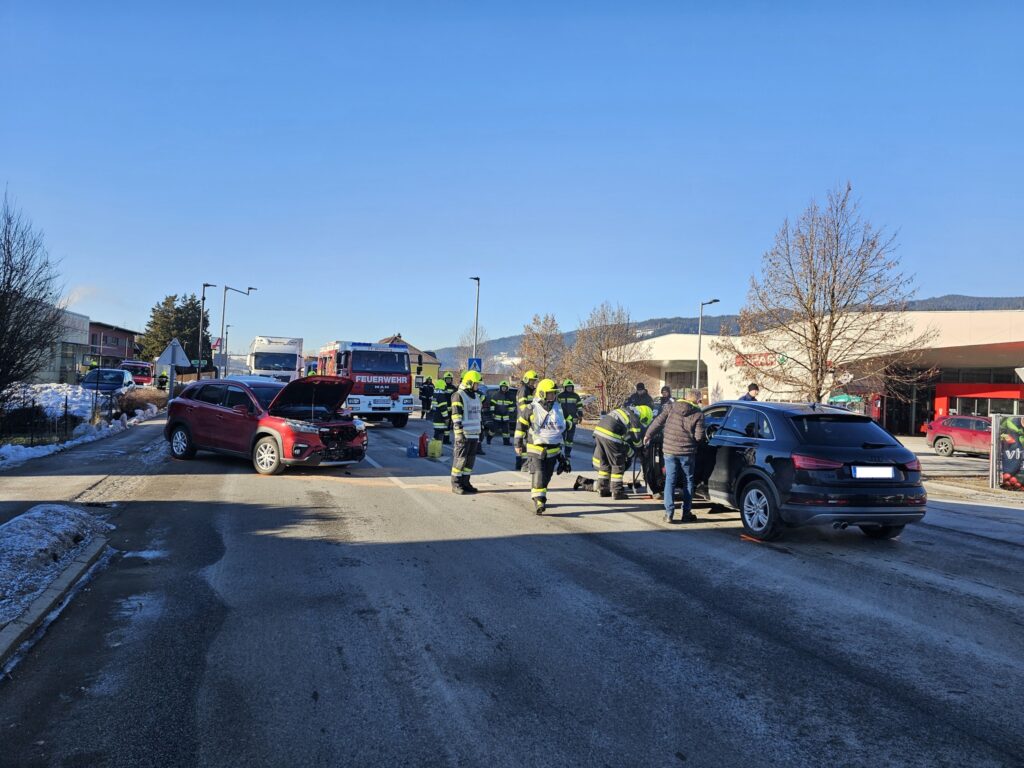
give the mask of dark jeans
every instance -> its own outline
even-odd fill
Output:
[[[666,474],[666,481],[664,491],[664,503],[667,517],[671,517],[674,509],[674,491],[678,481],[683,490],[682,507],[684,515],[691,513],[694,483],[695,454],[674,455],[670,454],[664,454],[664,463]]]

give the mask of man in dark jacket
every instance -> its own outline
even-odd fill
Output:
[[[666,408],[667,404],[674,402],[675,400],[672,396],[670,387],[664,385],[661,389],[661,394],[658,402],[655,408],[656,413],[659,413]]]
[[[674,510],[674,490],[678,479],[682,480],[683,497],[682,502],[682,522],[690,522],[697,519],[692,513],[692,502],[694,486],[694,475],[697,452],[704,437],[704,416],[700,408],[701,390],[690,390],[688,398],[671,403],[661,411],[651,424],[644,439],[644,444],[648,445],[653,436],[664,430],[663,441],[663,450],[666,479],[664,491],[665,521],[672,522]]]
[[[633,407],[643,405],[653,408],[654,404],[653,398],[646,389],[645,384],[641,382],[636,384],[635,392],[629,396],[625,402],[623,407]]]
[[[759,394],[759,387],[756,383],[752,383],[748,386],[747,393],[739,398],[740,401],[756,401]]]

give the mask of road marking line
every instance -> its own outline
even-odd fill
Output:
[[[398,478],[389,474],[385,477],[399,488],[408,489],[408,485]],[[364,456],[365,461],[378,469],[384,469],[384,466],[368,455]]]

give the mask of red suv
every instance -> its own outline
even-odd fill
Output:
[[[950,456],[955,452],[989,455],[991,450],[991,419],[987,417],[952,416],[930,422],[927,426],[926,439],[927,444],[932,447],[936,454],[943,456]]]
[[[339,410],[352,388],[353,380],[343,377],[313,376],[298,379],[286,384],[265,377],[237,377],[200,381],[192,384],[169,403],[165,436],[176,459],[191,459],[197,450],[207,450],[250,458],[259,474],[277,474],[287,466],[337,466],[357,463],[365,457],[368,440],[363,422]]]

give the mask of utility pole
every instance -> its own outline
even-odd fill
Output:
[[[221,371],[222,377],[226,369],[226,364],[227,360],[225,340],[226,326],[226,295],[229,290],[248,296],[254,290],[258,289],[249,285],[245,291],[225,285],[223,288],[222,311],[222,320],[220,341],[221,343],[221,360],[222,366]]]
[[[468,278],[476,282],[476,301],[474,327],[473,358],[477,358],[478,338],[479,300],[480,294],[480,277],[470,277]]]
[[[701,370],[702,336],[703,310],[705,306],[711,305],[719,302],[719,299],[715,298],[700,304],[698,330],[697,368],[696,375],[696,384],[695,389],[700,390],[701,388],[700,382]]]
[[[225,377],[229,375],[229,365],[228,342],[229,332],[232,324],[226,324],[225,329],[224,336],[222,340],[225,356],[224,360],[225,362],[224,375]]]
[[[199,324],[197,350],[197,380],[202,378],[202,349],[203,329],[205,317],[205,291],[207,287],[218,287],[214,284],[204,282],[202,286],[201,297],[201,310],[199,320]]]

